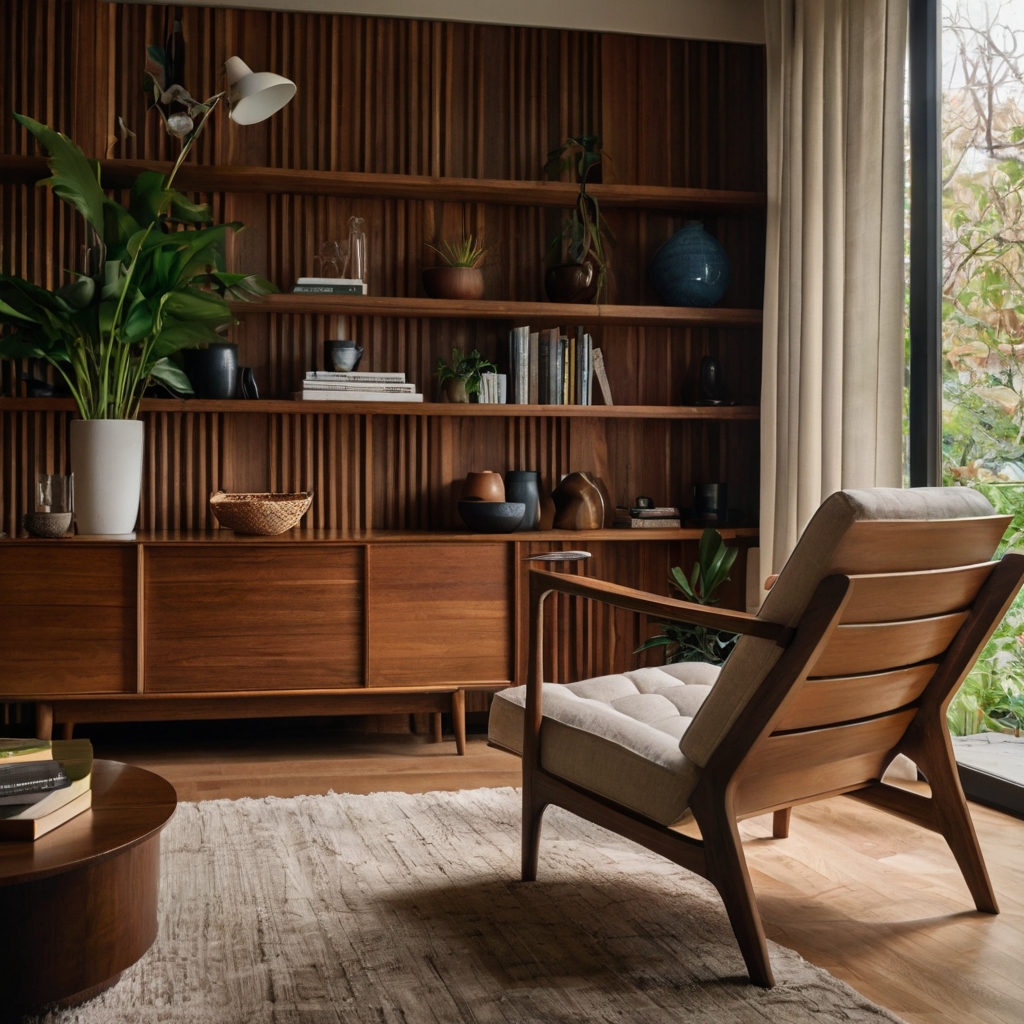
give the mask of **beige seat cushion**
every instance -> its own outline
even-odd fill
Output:
[[[678,748],[681,738],[718,677],[719,668],[702,663],[687,663],[600,677],[569,684],[543,684],[543,721],[541,736],[541,763],[546,770],[667,825],[684,818],[688,799],[699,778],[699,770]],[[494,743],[521,755],[526,687],[516,687],[499,692],[493,701],[489,722],[489,739]]]

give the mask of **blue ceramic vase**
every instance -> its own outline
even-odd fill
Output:
[[[728,256],[718,241],[704,230],[701,221],[690,221],[659,248],[649,267],[648,278],[663,303],[673,306],[705,307],[714,305],[721,300],[731,281],[731,266]]]

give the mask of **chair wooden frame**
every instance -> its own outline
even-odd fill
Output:
[[[696,605],[597,580],[530,569],[530,647],[523,744],[522,880],[536,880],[542,817],[547,805],[557,805],[634,841],[711,881],[720,892],[752,982],[766,988],[775,985],[765,938],[737,828],[740,818],[773,812],[773,835],[786,837],[792,805],[847,794],[944,835],[979,911],[998,914],[998,908],[960,783],[945,718],[947,705],[1024,582],[1024,554],[1007,554],[1001,560],[962,569],[985,577],[967,611],[954,621],[955,632],[919,697],[898,711],[850,724],[870,730],[878,722],[902,732],[886,755],[886,762],[904,752],[920,766],[931,786],[931,798],[880,782],[880,777],[810,793],[784,781],[758,789],[756,798],[737,799],[747,770],[765,750],[783,716],[787,702],[829,642],[859,591],[862,606],[881,577],[834,574],[822,580],[795,630],[745,613]],[[688,802],[702,838],[698,840],[546,772],[541,765],[542,696],[545,600],[556,592],[670,620],[771,639],[783,652],[709,759]],[[933,571],[903,574],[926,586],[940,584]]]

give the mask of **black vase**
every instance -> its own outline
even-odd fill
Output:
[[[236,344],[227,342],[212,343],[205,349],[189,349],[184,352],[184,368],[197,398],[221,400],[234,399],[237,393],[239,372],[238,357],[238,348]]]
[[[541,516],[539,481],[539,473],[535,471],[508,471],[505,476],[505,497],[507,502],[521,502],[525,504],[525,513],[516,531],[533,530],[538,528]]]

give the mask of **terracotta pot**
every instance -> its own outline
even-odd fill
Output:
[[[545,290],[550,301],[561,303],[583,303],[592,301],[597,291],[598,273],[590,263],[579,264],[571,263],[552,267],[545,274]]]
[[[459,378],[451,378],[446,380],[443,386],[444,393],[449,403],[469,403],[469,397],[466,386],[466,380]]]
[[[505,502],[505,489],[501,474],[491,471],[468,473],[459,499],[476,498],[486,501]]]
[[[441,299],[468,300],[481,299],[484,293],[484,280],[482,268],[458,267],[435,267],[423,270],[422,278],[425,290],[430,297]]]

